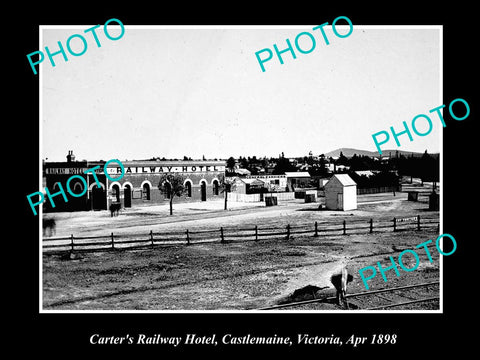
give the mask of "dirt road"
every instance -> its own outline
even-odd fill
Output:
[[[168,215],[168,206],[157,206],[130,208],[122,211],[118,217],[111,217],[109,212],[103,211],[46,214],[44,218],[55,218],[57,225],[56,236],[96,236],[107,235],[111,232],[120,234],[129,233],[148,233],[151,229],[155,232],[162,230],[168,231],[189,229],[194,230],[245,225],[274,225],[284,226],[289,223],[294,224],[305,223],[342,221],[343,219],[360,218],[393,218],[393,216],[407,216],[413,212],[424,212],[426,207],[425,203],[405,201],[407,197],[405,193],[398,193],[394,196],[390,193],[358,196],[359,205],[357,210],[345,212],[318,210],[319,203],[306,204],[301,200],[295,200],[280,202],[278,206],[270,207],[265,207],[263,203],[229,203],[230,210],[223,211],[223,201],[213,201],[190,204],[176,204],[173,216]]]

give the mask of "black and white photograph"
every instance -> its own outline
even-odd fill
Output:
[[[436,354],[444,344],[467,344],[464,312],[474,298],[475,228],[475,134],[476,100],[471,88],[473,82],[472,25],[461,26],[461,8],[426,12],[416,9],[357,11],[344,5],[312,15],[294,10],[276,19],[255,13],[244,19],[198,12],[197,20],[174,14],[118,9],[64,15],[29,14],[19,57],[25,77],[25,104],[17,110],[29,117],[22,142],[28,153],[22,166],[30,172],[20,200],[23,223],[12,221],[21,237],[28,283],[15,276],[12,290],[23,315],[14,327],[28,325],[41,349],[77,349],[78,354],[138,355],[153,351],[160,359],[186,351],[277,352],[299,357],[303,351],[318,357],[338,352]]]
[[[442,104],[442,28],[437,26],[355,26],[342,17],[334,25],[322,27],[326,41],[315,26],[235,27],[131,27],[112,23],[106,31],[119,40],[111,41],[99,31],[100,48],[91,47],[83,56],[63,62],[59,55],[55,68],[46,62],[40,65],[42,186],[50,191],[41,207],[42,227],[42,311],[268,311],[432,311],[441,309],[440,276],[442,259],[434,245],[415,251],[415,246],[441,234],[441,120],[428,112]],[[42,47],[81,32],[82,27],[42,27]],[[377,150],[372,134],[380,132],[377,142],[393,139]],[[431,115],[403,123],[419,114]],[[70,47],[83,44],[72,39]]]

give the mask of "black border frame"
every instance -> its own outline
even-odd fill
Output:
[[[27,169],[28,176],[22,176],[22,191],[13,193],[14,214],[17,219],[20,213],[24,235],[14,238],[14,252],[19,258],[11,269],[20,270],[9,275],[9,302],[14,303],[14,317],[8,322],[9,344],[20,354],[35,350],[54,357],[91,354],[136,356],[148,353],[158,357],[191,353],[216,352],[225,356],[226,351],[239,354],[243,352],[267,356],[277,353],[289,356],[307,352],[319,358],[338,351],[342,354],[403,354],[416,357],[422,355],[440,355],[450,347],[462,353],[475,344],[468,340],[476,326],[468,321],[476,313],[473,301],[475,286],[473,271],[475,237],[470,236],[475,224],[473,212],[468,210],[469,203],[476,202],[473,194],[466,193],[475,182],[475,142],[473,138],[476,119],[476,105],[473,91],[475,50],[475,7],[458,2],[438,4],[423,8],[403,2],[385,3],[379,8],[372,5],[355,8],[344,2],[327,9],[321,2],[314,5],[283,3],[245,5],[238,3],[180,5],[134,4],[122,9],[118,4],[101,9],[99,5],[78,4],[67,10],[64,5],[38,4],[44,10],[26,9],[20,16],[22,22],[20,35],[15,34],[16,40],[13,55],[14,70],[9,71],[14,77],[14,92],[10,94],[24,105],[15,109],[21,121],[12,121],[26,155],[21,158],[22,169]],[[341,15],[349,17],[354,25],[443,25],[444,104],[448,105],[455,97],[469,101],[471,112],[469,118],[462,122],[454,121],[445,110],[444,117],[447,125],[443,133],[443,232],[452,234],[458,242],[457,252],[443,259],[444,273],[443,280],[444,314],[181,314],[39,314],[38,303],[39,290],[38,281],[38,218],[32,214],[25,196],[38,188],[38,77],[32,73],[25,54],[38,50],[39,25],[103,24],[107,19],[118,18],[126,25],[202,25],[311,24],[329,22]],[[118,335],[145,333],[184,336],[188,333],[205,334],[270,335],[295,336],[299,333],[324,336],[370,336],[375,333],[394,333],[398,336],[396,344],[357,347],[311,346],[180,346],[176,348],[161,346],[96,346],[89,344],[89,337],[95,333]]]

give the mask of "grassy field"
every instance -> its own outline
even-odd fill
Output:
[[[436,228],[396,232],[389,229],[382,233],[329,236],[296,236],[288,241],[283,237],[255,242],[238,241],[225,244],[213,243],[167,246],[141,250],[120,250],[82,254],[72,259],[63,255],[43,255],[42,278],[43,309],[48,310],[239,310],[256,309],[273,304],[297,289],[310,285],[331,290],[330,275],[344,265],[355,277],[349,288],[349,293],[365,291],[357,269],[380,262],[389,265],[388,255],[397,256],[403,250],[435,237],[437,233]],[[298,200],[285,202],[276,207],[255,206],[246,208],[244,204],[231,205],[231,210],[223,211],[223,201],[195,204],[176,204],[173,216],[167,215],[168,207],[149,207],[130,209],[113,218],[106,212],[58,213],[53,215],[57,222],[57,235],[103,235],[111,231],[129,233],[167,230],[202,229],[246,225],[275,225],[340,222],[344,219],[378,219],[417,215],[438,217],[438,212],[428,211],[428,203],[406,201],[406,193],[359,196],[358,210],[343,212],[318,210],[318,204],[305,204]],[[372,289],[426,282],[439,277],[438,253],[432,249],[433,263],[420,253],[421,264],[417,270],[396,277],[392,270],[391,280],[385,283],[379,275],[369,283]],[[326,304],[318,310],[336,309],[335,305]]]

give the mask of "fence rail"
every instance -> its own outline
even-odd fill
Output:
[[[403,218],[383,219],[368,219],[348,221],[344,220],[338,223],[318,222],[292,225],[288,224],[282,227],[266,226],[238,227],[231,227],[206,230],[191,230],[160,232],[152,232],[141,234],[116,234],[112,232],[108,235],[96,236],[83,236],[53,237],[44,239],[42,245],[44,253],[68,252],[79,251],[85,252],[98,250],[103,251],[108,250],[179,244],[190,244],[210,242],[257,241],[264,239],[278,238],[286,240],[290,240],[297,235],[314,237],[332,235],[367,234],[390,231],[397,232],[407,230],[435,229],[439,230],[439,219],[417,215]]]

